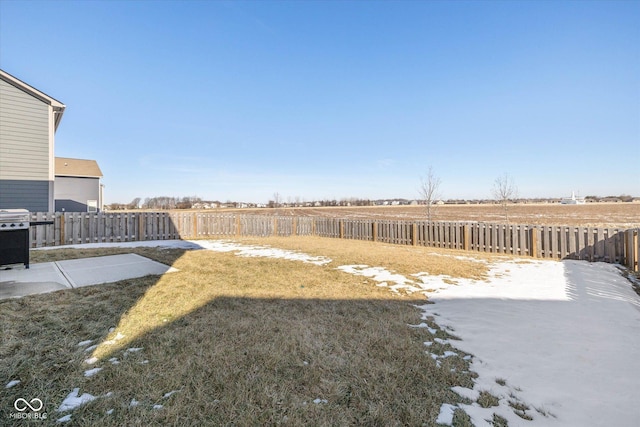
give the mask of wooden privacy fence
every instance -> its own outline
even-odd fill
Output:
[[[177,213],[159,212],[125,212],[121,213],[101,212],[97,213],[33,213],[31,221],[51,223],[31,227],[31,247],[55,246],[72,244],[219,237],[264,236],[284,236],[301,235],[363,240],[399,244],[556,259],[574,259],[622,263],[638,272],[638,256],[640,252],[639,229],[602,228],[570,226],[543,226],[466,222],[440,222],[283,216],[231,215],[194,212]]]

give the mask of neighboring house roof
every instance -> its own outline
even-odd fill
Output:
[[[96,161],[94,160],[89,160],[68,158],[56,157],[55,160],[55,176],[89,177],[95,178],[99,178],[103,176],[101,171]]]
[[[52,106],[54,111],[54,117],[55,129],[57,130],[59,124],[62,118],[66,106],[59,101],[53,98],[31,86],[6,72],[0,69],[0,79],[1,79],[19,89],[34,97],[47,104]]]

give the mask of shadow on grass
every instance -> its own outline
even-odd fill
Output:
[[[164,291],[181,286],[176,272],[165,280],[157,276],[0,302],[0,403],[0,425],[10,421],[16,399],[41,399],[49,418],[40,425],[54,425],[59,417],[71,413],[73,425],[222,425],[302,424],[327,425],[363,424],[384,425],[418,425],[436,419],[441,403],[461,400],[450,389],[454,385],[472,386],[467,363],[459,358],[447,358],[440,369],[425,352],[424,341],[434,338],[423,328],[410,328],[406,325],[420,323],[421,311],[410,301],[392,297],[367,299],[206,296],[201,302],[188,302],[197,285],[185,282],[181,297]],[[134,252],[166,264],[177,265],[185,251],[138,248],[116,253]],[[97,398],[70,412],[55,412],[63,400],[75,387]],[[209,265],[193,277],[213,279],[226,271]],[[258,267],[291,261],[257,260],[245,261],[235,258],[235,263],[250,262]],[[109,345],[107,340],[120,330],[133,335]],[[138,315],[150,315],[145,321],[153,327],[135,330]],[[90,365],[83,362],[103,347],[97,363]],[[221,265],[235,255],[218,255]],[[6,389],[5,384],[14,379],[22,381],[17,385]],[[85,377],[86,370],[101,368],[94,376]],[[157,303],[162,300],[172,302],[158,311]],[[329,268],[322,274],[345,275]],[[317,268],[304,265],[297,274],[304,275],[304,268]],[[79,346],[85,339],[93,342]],[[97,350],[89,347],[101,343]]]
[[[80,341],[92,340],[92,344],[99,343],[120,318],[143,297],[146,291],[158,282],[160,276],[149,276],[115,283],[60,291],[0,301],[0,411],[0,425],[11,424],[20,420],[11,419],[9,414],[18,412],[13,405],[17,398],[27,399],[38,398],[42,400],[45,408],[51,414],[69,391],[63,384],[69,379],[76,377],[78,362],[90,356],[90,352],[86,352],[86,346],[77,346]],[[114,248],[110,249],[62,249],[47,251],[32,251],[31,263],[130,253],[135,253],[168,265],[174,264],[186,251],[181,249],[131,248]],[[14,387],[6,388],[7,383],[19,379],[20,383]]]
[[[75,387],[96,396],[104,396],[72,412],[73,419],[80,420],[82,425],[123,425],[142,422],[160,425],[219,425],[232,423],[238,425],[286,424],[342,425],[355,424],[390,425],[417,425],[436,419],[441,403],[460,400],[449,388],[458,385],[471,386],[469,377],[458,373],[469,368],[462,359],[449,358],[440,369],[426,353],[422,342],[432,337],[425,329],[406,327],[419,319],[419,310],[399,300],[317,300],[253,299],[220,297],[160,328],[156,328],[139,337],[132,344],[141,351],[117,350],[90,367],[81,362],[88,355],[76,343],[95,336],[93,331],[108,329],[114,317],[98,315],[101,309],[95,310],[96,318],[87,319],[86,330],[65,330],[65,316],[34,312],[41,327],[55,328],[64,338],[43,346],[36,331],[32,331],[32,339],[21,337],[22,346],[31,345],[29,360],[15,361],[13,354],[3,354],[3,360],[15,363],[15,375],[23,381],[18,387],[2,391],[3,418],[12,401],[24,395],[42,399],[53,421],[66,413],[54,413],[64,398]],[[83,371],[95,367],[103,369],[93,377],[84,378]],[[145,287],[127,287],[128,294],[140,296]],[[93,303],[100,301],[100,295],[87,295]],[[138,408],[129,407],[132,400],[139,402]],[[153,410],[154,405],[163,405],[163,409]]]

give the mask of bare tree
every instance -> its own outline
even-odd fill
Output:
[[[281,195],[277,192],[276,191],[273,195],[274,207],[276,208],[280,207],[282,198],[281,199]]]
[[[419,194],[424,201],[426,206],[427,221],[431,221],[435,208],[435,204],[440,195],[438,192],[441,182],[440,178],[436,176],[432,166],[428,167],[427,176],[421,179],[421,184],[419,190]]]
[[[130,210],[134,209],[138,209],[140,205],[141,198],[140,197],[136,197],[125,207]]]
[[[494,198],[502,205],[504,210],[505,220],[508,224],[509,221],[508,216],[508,204],[514,202],[518,195],[518,190],[514,182],[512,177],[506,173],[494,180],[494,185],[492,191]]]

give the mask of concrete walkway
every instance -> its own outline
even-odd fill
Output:
[[[177,269],[135,254],[116,255],[33,264],[27,270],[22,266],[4,270],[0,269],[0,299],[15,298],[35,294],[47,293],[65,289],[70,289],[101,284],[142,277],[149,275],[158,275],[178,271]]]

